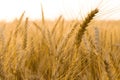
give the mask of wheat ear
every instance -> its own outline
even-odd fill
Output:
[[[89,26],[88,25],[95,16],[99,11],[97,7],[96,9],[92,10],[87,16],[85,19],[84,21],[83,19],[83,22],[80,26],[80,27],[76,36],[76,43],[75,44],[79,47],[80,42],[81,44],[82,36],[83,36],[85,31],[87,30],[85,29]]]

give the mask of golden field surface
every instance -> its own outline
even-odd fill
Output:
[[[7,22],[1,21],[0,24],[0,80],[120,80],[120,21],[108,21],[91,19],[95,16],[91,14],[97,14],[97,10],[96,12],[91,12],[85,19],[85,20],[78,21],[80,20],[66,21],[60,16],[57,20],[53,21],[49,21],[45,20],[43,16],[42,21],[30,21],[27,17],[24,21],[23,18],[24,14],[23,13],[18,21],[17,19],[12,22]]]

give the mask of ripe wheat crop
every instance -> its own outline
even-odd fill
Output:
[[[0,28],[0,79],[3,80],[120,80],[120,34],[119,30],[120,30],[119,24],[120,26],[120,21],[114,21],[94,20],[94,17],[99,13],[99,9],[95,7],[87,16],[84,20],[80,21],[75,20],[71,21],[65,21],[63,17],[61,15],[56,21],[52,22],[48,21],[44,19],[44,14],[42,8],[42,21],[32,21],[27,18],[23,21],[24,15],[25,13],[22,14],[19,20],[15,20],[15,21],[9,23],[3,22],[0,23],[1,27]],[[109,24],[108,26],[105,24]]]

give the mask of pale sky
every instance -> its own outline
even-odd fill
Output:
[[[100,11],[100,12],[97,17],[100,18],[107,19],[105,18],[114,19],[120,19],[120,0],[0,0],[0,20],[14,20],[15,18],[19,18],[21,14],[25,11],[25,16],[30,18],[31,19],[41,19],[41,4],[42,4],[44,12],[45,18],[48,19],[54,20],[55,19],[61,15],[66,19],[77,19],[85,17],[87,12],[91,12],[89,11],[95,8],[95,7],[99,7]]]

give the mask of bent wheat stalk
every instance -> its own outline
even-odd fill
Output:
[[[78,51],[79,47],[82,40],[82,36],[83,36],[85,32],[87,27],[88,27],[88,24],[92,21],[90,20],[94,20],[93,19],[98,12],[99,12],[98,8],[95,8],[95,9],[91,11],[83,21],[79,28],[77,33],[75,37],[75,45],[74,49],[75,47],[75,52],[72,58],[71,64],[72,62],[71,67],[74,67],[74,63],[75,65],[77,61]]]
[[[96,8],[90,12],[85,19],[84,21],[83,19],[83,22],[80,26],[80,27],[76,36],[76,40],[75,44],[76,44],[78,48],[80,43],[81,43],[82,37],[83,36],[85,31],[86,31],[86,27],[87,28],[89,23],[90,23],[93,18],[94,16],[95,18],[95,15],[99,12],[98,8]]]

